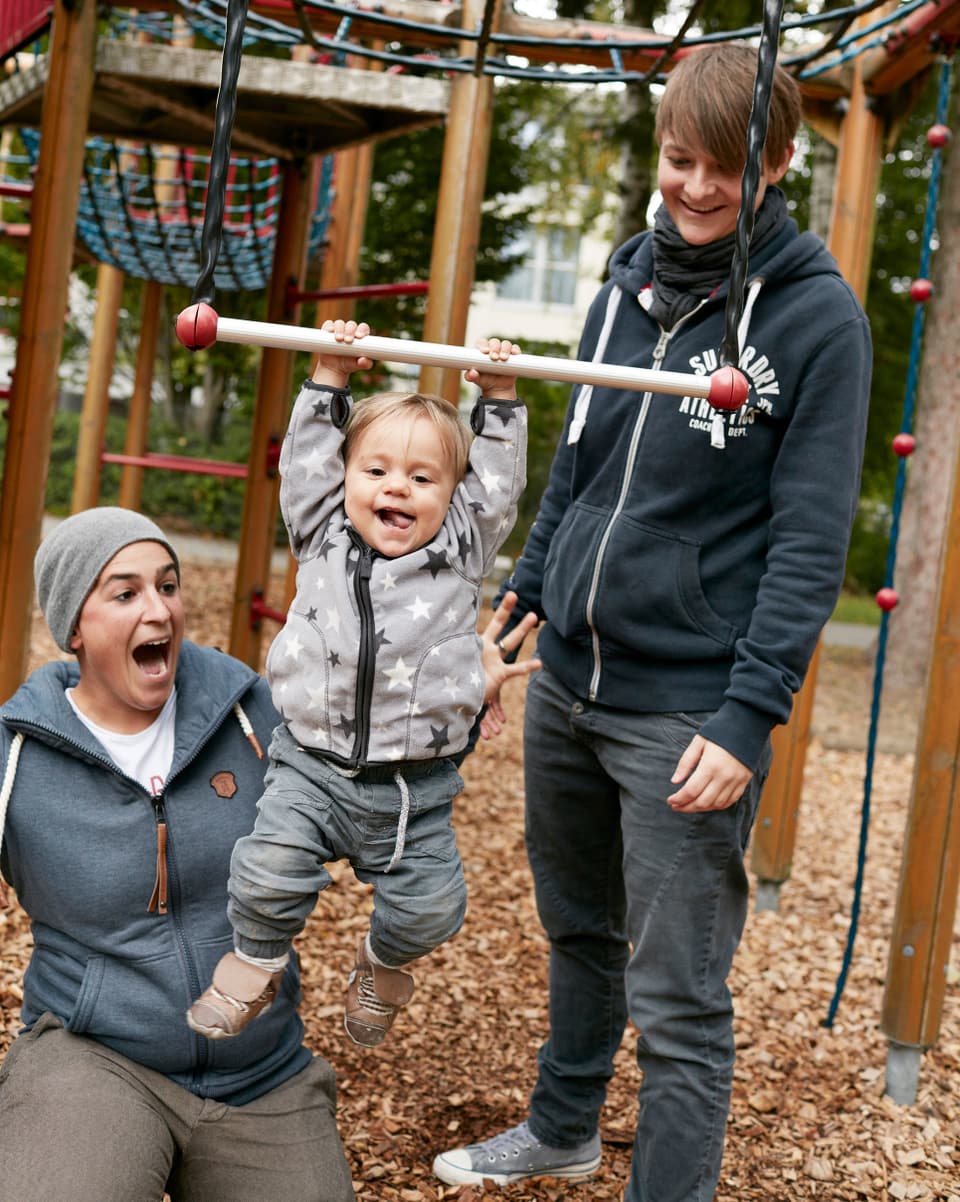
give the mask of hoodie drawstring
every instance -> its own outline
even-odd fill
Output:
[[[602,362],[613,327],[623,290],[615,284],[609,295],[603,324],[592,359],[594,363]],[[587,418],[593,391],[593,384],[582,385],[578,394],[567,440],[568,446],[578,442]]]
[[[6,814],[15,779],[21,747],[24,740],[23,732],[17,732],[12,741],[2,783],[0,787],[0,851],[2,846]],[[0,908],[5,907],[9,901],[3,880],[0,877]]]
[[[748,330],[753,307],[763,283],[762,278],[756,278],[751,282],[737,331],[738,359],[742,354]],[[725,434],[726,416],[724,411],[716,409],[713,414],[711,425],[711,446],[715,449],[725,449]]]
[[[262,760],[264,758],[264,754],[249,719],[238,701],[233,707],[233,711],[240,725],[243,732],[253,748],[258,758]]]

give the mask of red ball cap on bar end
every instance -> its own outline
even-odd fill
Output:
[[[175,328],[177,338],[186,349],[194,351],[208,347],[217,339],[218,314],[208,303],[201,302],[187,307],[177,316]]]
[[[745,376],[739,371],[731,366],[723,366],[710,375],[709,403],[714,408],[733,411],[739,409],[746,400],[749,392],[749,385]]]

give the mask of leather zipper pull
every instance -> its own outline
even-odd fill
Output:
[[[168,913],[168,886],[166,852],[167,840],[167,827],[162,812],[162,803],[157,803],[157,844],[156,877],[147,912],[157,912],[162,915]]]

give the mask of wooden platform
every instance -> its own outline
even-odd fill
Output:
[[[233,152],[265,154],[284,159],[329,151],[434,124],[445,118],[449,102],[449,83],[436,77],[418,77],[245,55],[242,61],[231,147]],[[89,126],[89,135],[209,149],[213,138],[215,104],[221,75],[221,55],[211,51],[101,40],[96,50],[96,74]],[[33,67],[0,82],[0,125],[39,127],[48,70],[47,58],[40,57]]]

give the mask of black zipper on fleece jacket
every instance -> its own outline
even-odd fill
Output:
[[[354,584],[360,619],[360,638],[358,659],[355,719],[357,726],[350,766],[356,766],[365,760],[368,747],[370,727],[370,711],[374,685],[376,646],[373,608],[370,593],[370,582],[375,552],[357,537],[353,537],[359,553]]]

